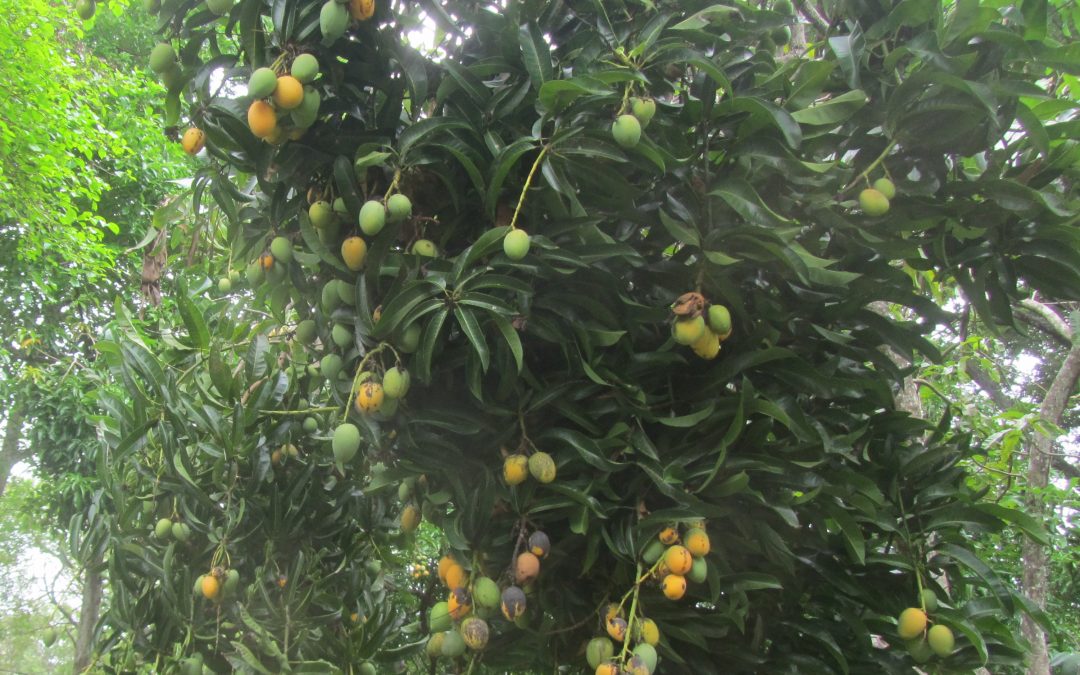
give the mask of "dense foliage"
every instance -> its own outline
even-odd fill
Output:
[[[184,332],[135,321],[123,310],[101,349],[115,382],[103,391],[115,518],[104,519],[113,596],[102,662],[272,672],[421,665],[433,603],[466,604],[468,595],[441,591],[437,574],[403,575],[418,515],[438,526],[463,572],[525,587],[527,610],[513,623],[490,611],[487,647],[471,656],[471,670],[585,669],[587,640],[614,631],[603,610],[615,601],[631,627],[645,616],[657,622],[661,672],[902,672],[922,653],[899,638],[896,617],[929,588],[941,603],[930,619],[955,631],[956,651],[928,667],[945,672],[1020,664],[1023,648],[1006,620],[1024,601],[971,551],[970,538],[1012,522],[1040,539],[1042,526],[1012,508],[980,502],[957,463],[973,450],[948,411],[935,427],[896,408],[892,392],[916,354],[939,357],[926,335],[948,316],[911,283],[920,272],[956,282],[987,324],[1011,323],[1009,300],[1036,291],[1053,300],[1079,296],[1075,124],[1057,89],[1080,68],[1080,53],[1059,41],[1060,18],[1041,3],[852,2],[835,7],[827,31],[789,49],[792,5],[686,2],[369,3],[164,0],[158,16],[168,47],[156,47],[151,64],[168,85],[166,124],[190,121],[187,150],[207,149],[193,187],[197,222],[223,222],[229,249],[195,234],[191,248],[209,253],[171,287]],[[644,561],[669,524],[698,525],[703,518],[712,544],[682,600],[667,599]],[[732,330],[717,355],[710,342],[682,348],[673,338],[703,302],[730,309]],[[556,468],[539,466],[516,487],[503,480],[506,455],[553,456]],[[533,581],[516,558],[535,530],[552,542]],[[412,374],[408,393],[387,400],[391,384],[394,367]],[[419,622],[397,603],[409,584],[419,599]],[[435,46],[421,53],[407,38],[425,26]],[[895,197],[862,192],[880,178],[891,178]],[[528,231],[529,251],[502,240],[515,227]],[[361,432],[360,453],[343,436],[346,421]],[[274,103],[241,95],[248,79]],[[314,54],[320,74],[296,65],[300,54]]]

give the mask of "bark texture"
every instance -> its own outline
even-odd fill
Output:
[[[1052,463],[1054,438],[1036,432],[1029,443],[1027,480],[1029,488],[1026,503],[1028,515],[1043,521],[1047,516],[1049,507],[1041,493],[1041,489],[1047,486]],[[1040,416],[1044,420],[1060,426],[1064,411],[1080,377],[1080,342],[1074,341],[1072,347],[1053,380],[1040,407]],[[1040,609],[1045,608],[1048,591],[1048,572],[1049,550],[1030,538],[1024,538],[1022,546],[1023,570],[1023,584],[1025,592]],[[1027,671],[1028,675],[1050,675],[1049,657],[1045,634],[1037,623],[1025,615],[1022,620],[1022,633],[1032,646],[1031,657]]]
[[[101,554],[99,549],[95,549],[94,559],[85,566],[81,608],[78,621],[73,672],[77,675],[84,672],[90,666],[96,626],[99,618],[102,596]]]
[[[0,446],[0,498],[4,494],[11,470],[20,461],[26,458],[26,452],[20,449],[20,443],[24,418],[24,410],[21,402],[17,402],[10,411],[7,419],[2,446]]]

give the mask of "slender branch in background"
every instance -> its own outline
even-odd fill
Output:
[[[998,383],[991,378],[988,373],[978,366],[971,359],[965,362],[964,371],[994,403],[1002,411],[1012,409],[1020,403],[1007,395]],[[1050,453],[1052,467],[1060,472],[1069,479],[1075,478],[1080,479],[1080,468],[1073,464],[1066,455],[1059,453]]]
[[[53,589],[59,576],[68,568],[62,568],[54,577],[52,583],[44,583],[45,590],[52,604],[63,616],[68,623],[74,628],[78,628],[78,623],[71,614],[56,598]]]

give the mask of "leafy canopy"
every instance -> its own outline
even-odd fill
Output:
[[[1075,123],[1056,89],[1080,67],[1076,50],[1051,38],[1046,3],[937,2],[858,2],[839,5],[826,34],[806,27],[806,47],[782,48],[795,21],[785,5],[525,1],[497,7],[456,0],[411,5],[353,2],[346,7],[303,0],[240,0],[219,17],[200,3],[165,0],[158,20],[179,61],[155,63],[168,84],[166,123],[188,122],[206,133],[206,159],[194,177],[195,204],[214,204],[227,220],[229,253],[206,263],[220,276],[247,266],[242,293],[209,287],[199,270],[179,275],[173,294],[184,331],[140,327],[123,309],[103,351],[122,390],[105,394],[115,519],[108,548],[114,598],[108,619],[116,658],[272,672],[355,668],[365,658],[422,669],[430,606],[446,597],[436,577],[406,575],[415,516],[438,526],[462,569],[507,587],[526,537],[539,529],[553,542],[516,623],[488,613],[490,642],[471,667],[493,671],[585,667],[584,643],[604,631],[604,606],[619,601],[628,622],[656,621],[662,672],[907,672],[913,663],[894,618],[929,588],[942,600],[930,619],[955,631],[958,650],[933,666],[944,672],[1020,664],[1024,648],[1005,620],[1025,602],[971,551],[970,538],[1013,522],[1039,538],[1041,526],[1014,510],[980,503],[958,463],[970,450],[967,434],[950,433],[950,412],[934,426],[896,409],[891,392],[917,354],[939,357],[927,335],[947,314],[911,284],[918,271],[954,279],[986,321],[1010,323],[1009,300],[1035,289],[1050,299],[1078,297],[1076,197],[1064,189],[1076,171]],[[643,551],[668,524],[704,520],[711,539],[704,580],[673,602],[644,571]],[[710,361],[670,339],[671,304],[688,291],[730,309],[734,331]],[[255,68],[269,67],[284,76],[300,53],[314,54],[321,71],[301,95],[318,112],[290,112],[282,89],[275,104],[238,95]],[[504,453],[551,454],[557,478],[508,486],[502,476]],[[653,99],[657,111],[636,142],[612,138],[612,122],[637,100]],[[897,186],[887,212],[874,218],[859,208],[859,192],[884,176]],[[409,370],[413,385],[403,399],[378,405],[374,386],[392,366]],[[368,203],[401,193],[411,200],[411,215],[379,224]],[[238,589],[208,602],[194,582],[237,570]],[[360,453],[331,450],[335,428],[348,421],[360,430]],[[511,227],[529,232],[531,251],[511,260],[501,242]],[[357,273],[339,255],[363,225],[366,259]],[[433,25],[436,47],[425,54],[409,44],[408,33]],[[161,517],[190,529],[190,538],[151,534]],[[903,307],[902,319],[871,309],[873,303]]]

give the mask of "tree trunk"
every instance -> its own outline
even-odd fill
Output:
[[[100,548],[95,548],[93,558],[85,567],[81,609],[78,621],[73,672],[78,675],[90,666],[95,630],[98,620],[102,598],[102,577],[101,573],[102,557]]]
[[[1040,491],[1048,485],[1054,440],[1051,436],[1036,432],[1031,440],[1028,450],[1029,461],[1027,479],[1029,490],[1025,501],[1027,513],[1038,520],[1045,520],[1049,509]],[[1063,413],[1080,376],[1080,340],[1074,340],[1072,347],[1053,380],[1040,407],[1040,415],[1042,419],[1055,425],[1061,425]],[[1048,550],[1030,538],[1024,538],[1022,543],[1023,577],[1024,591],[1038,608],[1044,609],[1048,592]],[[1050,675],[1049,659],[1046,637],[1040,626],[1027,615],[1022,618],[1022,633],[1031,644],[1031,658],[1027,671],[1028,675]]]
[[[2,446],[0,446],[0,498],[4,494],[10,473],[15,464],[25,458],[25,453],[20,449],[24,412],[21,401],[17,401],[12,407],[8,415]]]

